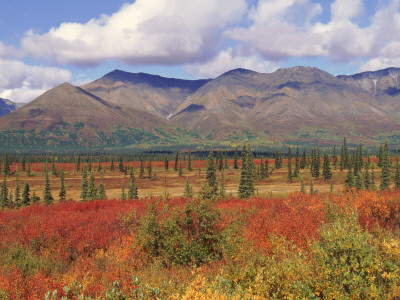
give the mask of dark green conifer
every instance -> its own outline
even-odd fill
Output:
[[[16,172],[16,177],[15,194],[14,192],[15,196],[14,198],[15,206],[18,208],[22,206],[21,192],[20,187],[19,178],[19,174],[17,170]]]
[[[179,166],[178,176],[181,177],[183,176],[182,164],[180,161]]]
[[[148,179],[152,179],[152,163],[151,159],[149,159],[148,166],[147,165],[148,175]]]
[[[114,167],[115,169],[114,164],[114,156],[113,158],[112,156],[111,161],[110,171],[114,171]]]
[[[223,172],[221,172],[221,176],[219,192],[219,197],[222,199],[226,199],[226,194],[225,185],[224,181],[225,181]]]
[[[81,178],[82,176],[81,189],[81,193],[80,197],[82,201],[86,201],[88,198],[88,187],[87,172],[85,166],[82,171]]]
[[[169,162],[168,157],[165,157],[164,163],[164,167],[165,171],[168,171],[169,166]]]
[[[130,199],[134,199],[134,200],[138,198],[137,195],[137,189],[135,185],[135,178],[133,173],[131,173],[130,178],[128,193],[128,198]]]
[[[3,209],[9,207],[11,203],[10,204],[8,191],[7,184],[7,176],[4,176],[2,184],[1,183],[0,196],[1,208]]]
[[[395,185],[396,189],[400,189],[400,167],[398,159],[396,160],[395,175],[395,179],[394,177]]]
[[[144,162],[142,158],[140,160],[140,167],[139,174],[139,178],[142,179],[144,178]]]
[[[302,156],[300,164],[300,169],[304,169],[306,166],[306,151],[304,147],[303,149]]]
[[[310,194],[314,194],[315,193],[314,188],[313,178],[311,175],[310,180]]]
[[[326,181],[332,178],[332,175],[330,167],[330,159],[328,154],[326,153],[324,153],[323,164],[323,179]]]
[[[125,186],[123,182],[121,192],[121,200],[126,200]]]
[[[10,175],[10,160],[8,152],[6,150],[4,157],[3,170],[3,174],[6,176]]]
[[[65,176],[64,171],[65,170],[61,169],[60,174],[60,183],[59,200],[62,202],[66,200],[66,196],[65,181]]]
[[[381,161],[381,165],[382,169],[381,176],[380,190],[385,190],[389,187],[390,181],[390,164],[389,159],[390,159],[388,147],[387,140],[386,140],[384,145],[382,157]]]
[[[80,171],[81,157],[80,153],[79,152],[76,162],[76,172],[79,172]]]
[[[239,168],[238,165],[238,161],[239,157],[238,154],[237,147],[235,148],[234,159],[234,169],[238,169]]]
[[[120,155],[119,160],[119,172],[124,172],[123,158],[122,155]]]
[[[193,191],[191,185],[189,183],[188,178],[186,178],[185,186],[184,191],[184,197],[187,199],[189,199],[193,197]]]
[[[188,164],[187,168],[189,172],[192,171],[191,156],[191,152],[189,152],[188,159]]]
[[[48,175],[48,173],[46,170],[45,175],[45,181],[43,193],[43,201],[48,205],[50,205],[54,200],[51,193],[51,187]]]
[[[300,185],[301,183],[300,187],[300,191],[301,193],[305,193],[305,185],[304,180],[302,177],[300,180]]]
[[[287,180],[288,182],[292,182],[293,180],[292,168],[291,157],[291,149],[292,148],[288,147],[288,166],[287,164],[288,171]]]
[[[356,186],[357,190],[361,190],[365,188],[364,187],[363,180],[362,180],[360,172],[358,172],[356,176],[355,184],[355,188]]]
[[[29,206],[31,201],[30,196],[30,188],[28,182],[25,182],[23,187],[22,198],[22,205],[25,206]]]
[[[207,160],[206,178],[207,182],[203,185],[201,193],[202,197],[209,199],[214,199],[217,197],[218,191],[218,182],[216,178],[216,167],[214,163],[213,151],[211,149],[208,157]]]
[[[174,166],[174,170],[177,171],[178,171],[178,165],[179,157],[179,153],[177,150],[175,157]]]
[[[95,180],[95,175],[93,171],[90,174],[90,180],[87,191],[87,200],[92,201],[98,198],[97,189],[98,191],[97,186]]]
[[[345,180],[345,184],[348,189],[349,189],[353,188],[355,184],[354,182],[354,178],[352,169],[351,166],[348,170],[348,172]]]

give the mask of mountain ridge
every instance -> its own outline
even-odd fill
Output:
[[[16,145],[22,147],[43,142],[48,146],[58,147],[115,148],[187,144],[226,145],[247,142],[269,145],[276,143],[310,143],[317,144],[336,143],[346,136],[355,142],[376,144],[387,138],[394,144],[400,144],[400,95],[397,78],[400,68],[390,68],[378,71],[336,76],[314,67],[299,66],[291,68],[282,68],[270,73],[261,73],[241,68],[228,71],[213,79],[195,80],[176,79],[143,73],[131,73],[119,70],[115,70],[92,82],[79,87],[65,83],[45,93],[23,107],[0,119],[0,142],[7,147],[17,140]]]

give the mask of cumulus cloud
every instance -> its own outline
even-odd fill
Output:
[[[199,64],[195,64],[187,65],[186,68],[188,72],[202,78],[214,78],[230,70],[238,68],[244,68],[259,72],[265,73],[273,71],[279,67],[275,64],[267,61],[258,56],[254,55],[250,56],[243,56],[239,53],[235,53],[235,51],[231,48],[227,49],[229,50],[222,51],[215,57],[211,60],[205,63]]]
[[[368,26],[360,26],[357,20],[365,10],[363,0],[335,0],[330,7],[331,18],[326,22],[314,21],[322,12],[322,7],[317,3],[310,0],[260,0],[248,15],[250,26],[239,26],[229,31],[227,35],[243,47],[247,47],[250,54],[256,52],[267,60],[278,61],[284,60],[290,57],[317,57],[322,56],[330,58],[332,61],[345,62],[362,59],[381,60],[386,60],[390,57],[395,57],[399,52],[400,34],[399,36],[400,25],[399,0],[391,0],[387,6],[379,9],[371,18]]]
[[[53,67],[30,66],[20,61],[8,59],[0,59],[0,97],[3,98],[9,99],[16,102],[29,102],[47,90],[59,84],[70,80],[71,74],[69,71]]]
[[[119,60],[134,64],[158,64],[171,65],[199,61],[203,61],[217,53],[221,42],[220,37],[222,31],[233,22],[237,22],[246,11],[247,5],[245,0],[191,0],[171,0],[167,1],[153,0],[138,0],[131,4],[126,4],[117,12],[110,16],[105,15],[84,24],[76,23],[64,23],[42,35],[31,31],[26,34],[21,43],[24,50],[35,58],[47,58],[54,62],[62,64],[95,65],[108,60]]]

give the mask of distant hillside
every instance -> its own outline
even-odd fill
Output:
[[[15,110],[23,105],[24,104],[13,102],[7,99],[4,99],[0,98],[0,117],[6,115]]]
[[[283,143],[298,144],[325,144],[340,143],[344,135],[353,143],[376,144],[381,143],[387,138],[391,144],[400,145],[400,94],[398,78],[400,69],[395,68],[337,77],[316,68],[308,67],[283,68],[268,74],[242,69],[231,70],[212,80],[182,80],[141,73],[130,73],[117,70],[81,87],[75,87],[66,83],[46,92],[30,103],[0,118],[0,144],[3,149],[114,149],[141,147],[172,147],[182,145],[205,147],[249,143],[265,146],[276,146]]]
[[[0,119],[0,141],[3,146],[19,148],[24,147],[35,149],[56,147],[79,148],[83,147],[94,148],[98,147],[107,148],[124,147],[130,145],[160,144],[165,143],[168,137],[173,141],[185,134],[177,133],[165,120],[150,114],[132,109],[123,109],[108,102],[80,88],[65,83],[48,91],[28,104]]]
[[[280,69],[270,74],[264,74],[242,69],[233,70],[224,74],[203,86],[180,106],[176,110],[171,119],[184,127],[194,131],[202,136],[206,136],[212,139],[235,139],[239,135],[270,140],[325,142],[334,141],[344,136],[348,136],[357,141],[372,141],[377,138],[377,133],[392,132],[399,130],[399,118],[394,118],[384,107],[380,107],[379,101],[367,91],[357,86],[349,84],[345,81],[319,69],[306,67],[295,67],[297,68]]]
[[[85,85],[82,88],[99,97],[111,103],[124,107],[128,107],[148,112],[166,119],[174,110],[178,106],[209,80],[185,80],[161,77],[161,76],[142,73],[131,73],[118,70],[114,70],[101,78]]]

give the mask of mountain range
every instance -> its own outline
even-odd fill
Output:
[[[400,110],[399,67],[372,72],[335,76],[314,67],[282,68],[272,73],[260,73],[244,69],[231,70],[214,79],[198,80],[175,79],[142,73],[132,73],[115,70],[92,82],[79,87],[65,83],[48,91],[31,102],[0,118],[0,143],[4,148],[45,149],[53,148],[72,149],[86,148],[97,149],[107,149],[141,147],[158,147],[178,145],[228,145],[246,143],[269,146],[285,143],[292,144],[336,144],[345,136],[354,143],[377,144],[387,139],[393,144],[400,144]]]

